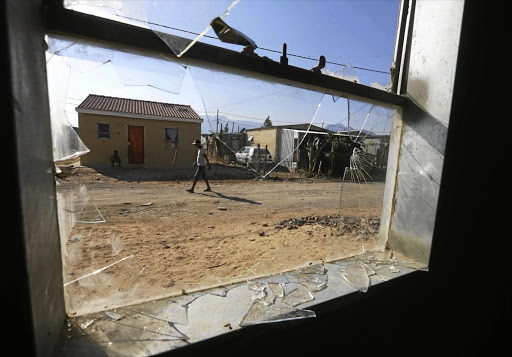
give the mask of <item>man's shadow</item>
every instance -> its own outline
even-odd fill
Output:
[[[226,199],[233,200],[238,202],[242,202],[250,204],[260,205],[263,203],[258,202],[248,199],[232,196],[227,196],[218,192],[214,192],[212,191],[211,193],[216,195],[221,198]],[[209,194],[203,193],[200,194],[210,197],[216,197]]]

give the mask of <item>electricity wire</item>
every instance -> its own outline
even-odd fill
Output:
[[[216,37],[204,34],[200,34],[192,31],[181,29],[166,25],[159,24],[147,21],[147,22],[142,20],[136,19],[128,16],[118,15],[117,16],[128,19],[140,22],[144,22],[148,24],[169,29],[176,31],[182,32],[198,36],[202,35],[204,37],[220,41],[219,37]],[[313,61],[317,62],[319,60],[317,59],[301,55],[293,54],[287,52],[287,56],[299,58]],[[362,67],[357,67],[355,66],[352,68],[368,71],[385,74],[390,74],[390,72]],[[258,49],[279,54],[283,52],[276,50],[262,47],[258,47]],[[346,64],[329,61],[326,60],[326,64],[327,63],[335,65],[346,66]]]

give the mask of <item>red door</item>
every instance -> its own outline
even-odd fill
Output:
[[[129,163],[142,164],[144,163],[144,126],[128,126],[128,159]]]

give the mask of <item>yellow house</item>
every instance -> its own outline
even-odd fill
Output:
[[[174,104],[119,98],[90,94],[76,109],[78,113],[79,136],[90,151],[86,154],[80,157],[82,166],[102,166],[111,165],[110,157],[116,149],[121,160],[121,165],[141,165],[147,167],[188,167],[196,160],[197,150],[192,144],[193,140],[200,139],[202,118],[188,105]]]

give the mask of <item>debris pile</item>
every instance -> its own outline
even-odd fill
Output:
[[[380,226],[380,218],[376,217],[370,218],[348,217],[341,217],[338,215],[326,215],[322,216],[316,215],[309,215],[305,217],[292,218],[275,222],[274,229],[297,229],[301,226],[319,224],[326,227],[337,227],[340,229],[340,233],[359,234],[377,234]]]

